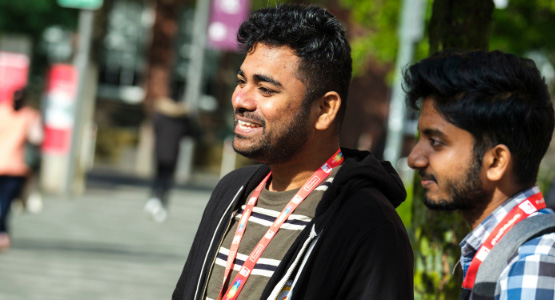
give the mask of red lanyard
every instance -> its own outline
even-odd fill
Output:
[[[304,199],[321,183],[328,177],[334,167],[339,166],[343,160],[343,155],[339,149],[332,157],[313,174],[289,202],[285,207],[279,216],[270,227],[246,260],[223,298],[225,300],[232,300],[237,298],[241,290],[244,286],[259,258],[281,226]],[[251,197],[248,201],[241,217],[230,248],[223,280],[223,285],[218,299],[222,299],[223,290],[233,267],[233,263],[236,257],[240,242],[246,229],[247,223],[260,194],[271,174],[269,173],[254,191]]]
[[[464,280],[463,283],[463,288],[468,289],[472,289],[474,285],[478,269],[491,250],[499,241],[514,225],[537,211],[546,207],[542,194],[539,192],[529,197],[524,201],[512,209],[505,217],[493,230],[488,236],[486,240],[478,250],[471,262]]]

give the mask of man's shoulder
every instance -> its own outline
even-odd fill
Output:
[[[529,235],[530,239],[522,243],[515,254],[515,257],[523,258],[532,255],[550,255],[555,257],[555,215],[551,209],[543,209],[528,217],[526,221],[531,221],[537,224],[533,227],[527,226],[522,233]],[[537,234],[533,234],[532,232],[538,232]]]
[[[522,224],[527,223],[526,225],[517,224],[513,230],[516,230],[516,232],[509,231],[508,237],[511,233],[513,238],[508,240],[513,242],[518,248],[507,261],[509,261],[508,267],[512,269],[514,263],[519,261],[524,262],[532,260],[535,261],[546,258],[549,260],[555,259],[555,216],[551,210],[546,210],[544,209],[534,214],[523,221]],[[513,237],[518,236],[521,242]],[[553,269],[553,275],[555,278],[555,269]],[[517,231],[517,226],[520,226]]]
[[[370,230],[384,226],[389,227],[402,228],[404,232],[404,227],[394,207],[389,200],[379,189],[372,187],[364,187],[352,193],[347,198],[342,200],[342,205],[336,213],[336,218],[341,220],[342,227],[352,224],[356,228],[364,228]]]
[[[549,233],[528,241],[519,248],[518,253],[504,270],[499,279],[496,288],[496,299],[555,299],[555,233]]]
[[[352,192],[345,203],[345,207],[352,209],[363,209],[374,210],[379,209],[380,211],[387,210],[391,210],[395,211],[395,208],[391,202],[378,188],[374,187],[367,186]]]
[[[524,243],[519,247],[517,255],[520,258],[524,258],[531,255],[549,255],[555,257],[555,232],[550,232],[552,233],[547,233],[535,238],[528,241]],[[554,274],[555,276],[555,269]]]
[[[526,242],[519,247],[517,252],[510,262],[500,275],[496,289],[496,299],[512,299],[517,296],[520,299],[554,299],[555,291],[555,233],[547,233]],[[546,298],[545,295],[552,295]]]

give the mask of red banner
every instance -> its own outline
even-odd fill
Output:
[[[45,99],[45,116],[44,120],[45,130],[45,139],[43,143],[43,152],[49,154],[59,154],[63,155],[69,152],[75,112],[75,102],[77,94],[78,80],[78,73],[72,65],[60,64],[52,66],[49,73]]]

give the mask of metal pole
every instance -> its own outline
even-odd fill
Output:
[[[203,76],[204,55],[206,40],[206,31],[209,15],[210,1],[206,0],[197,0],[194,19],[191,50],[189,58],[189,67],[187,75],[187,79],[186,90],[184,94],[183,103],[188,106],[193,114],[197,114],[199,100],[201,93],[201,88]]]
[[[88,10],[82,9],[79,14],[78,35],[78,48],[73,63],[78,73],[78,83],[77,96],[75,100],[73,115],[74,116],[73,125],[68,163],[67,176],[64,188],[64,193],[67,197],[71,193],[74,180],[77,156],[79,150],[80,140],[79,138],[82,131],[82,121],[79,117],[81,114],[81,109],[83,105],[84,92],[84,88],[86,80],[86,74],[89,56],[89,51],[91,42],[93,19],[94,14],[92,10]]]
[[[390,104],[386,142],[384,153],[384,158],[392,163],[395,168],[398,168],[397,163],[400,157],[404,132],[406,107],[404,101],[404,94],[402,89],[401,70],[411,62],[414,50],[414,43],[420,40],[423,34],[424,22],[424,12],[426,5],[426,1],[420,0],[403,0],[401,12],[400,29],[398,33],[399,37],[399,46],[395,70],[396,74]]]
[[[204,58],[206,39],[206,31],[209,15],[210,1],[206,0],[197,0],[194,18],[194,22],[192,36],[191,50],[189,56],[189,68],[187,74],[187,78],[186,89],[182,101],[182,105],[188,106],[190,110],[191,118],[194,119],[198,113],[198,105],[201,94],[201,89],[203,77],[203,72]],[[193,169],[193,159],[195,140],[189,137],[185,137],[180,146],[179,164],[178,175],[182,180],[186,182],[190,180]]]

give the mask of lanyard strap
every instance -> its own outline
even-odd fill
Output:
[[[479,267],[492,249],[513,226],[537,211],[546,207],[542,193],[539,192],[529,197],[511,210],[493,230],[488,236],[486,240],[478,250],[470,264],[466,275],[464,279],[462,287],[466,289],[472,289],[474,285]]]
[[[340,150],[333,155],[317,170],[313,174],[289,202],[282,211],[278,217],[270,227],[246,260],[223,298],[225,300],[233,300],[237,298],[246,281],[249,277],[253,269],[261,255],[282,225],[292,213],[313,190],[328,177],[334,167],[339,166],[343,161],[343,156]],[[234,261],[249,218],[261,192],[265,185],[271,175],[271,171],[257,187],[248,201],[241,217],[230,248],[224,274],[223,285],[218,299],[222,299],[225,285],[233,267]]]

